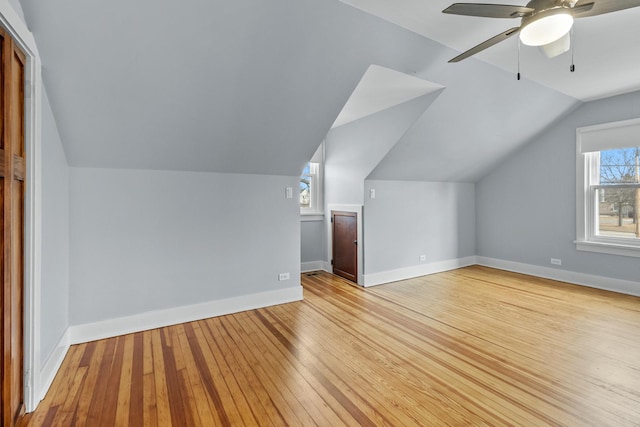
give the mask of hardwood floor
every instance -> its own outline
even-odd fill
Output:
[[[493,425],[640,426],[640,298],[601,291],[475,266],[367,289],[358,288],[339,278],[325,273],[302,278],[305,301],[241,313],[73,346],[44,401],[25,421],[30,426],[122,426],[295,425],[432,426]]]

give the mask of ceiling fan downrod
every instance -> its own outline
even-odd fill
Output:
[[[520,52],[521,44],[520,40],[518,40],[517,45],[518,46],[517,53],[517,80],[519,81],[521,76],[520,75]]]

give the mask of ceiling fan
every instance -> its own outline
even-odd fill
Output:
[[[640,0],[532,0],[525,6],[494,4],[464,3],[455,3],[445,9],[443,13],[460,15],[495,18],[521,18],[520,26],[509,29],[483,42],[450,60],[449,62],[458,62],[486,49],[519,33],[521,42],[526,45],[546,47],[550,50],[562,53],[568,49],[568,40],[567,49],[559,50],[553,46],[566,40],[575,18],[580,18],[594,16],[640,6]]]

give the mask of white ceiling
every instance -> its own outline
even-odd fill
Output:
[[[608,14],[579,19],[574,23],[574,58],[576,70],[573,74],[569,70],[571,57],[569,52],[552,59],[546,59],[537,48],[522,46],[520,72],[526,78],[580,100],[585,101],[640,90],[640,7]],[[436,41],[461,52],[465,51],[493,36],[519,24],[519,20],[482,18],[444,14],[440,12],[451,4],[453,0],[340,0],[348,4]],[[486,50],[475,57],[515,74],[517,70],[517,37],[513,37]],[[495,2],[525,5],[527,1],[516,0]],[[463,68],[467,59],[457,65]]]
[[[332,126],[334,128],[408,101],[442,88],[443,86],[378,65],[371,65],[367,70]]]

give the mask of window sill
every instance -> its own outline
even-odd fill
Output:
[[[324,219],[324,214],[321,212],[301,212],[300,215],[300,219],[302,222],[311,221],[323,221]]]
[[[580,251],[584,251],[626,256],[633,257],[640,257],[640,247],[620,244],[586,241],[576,241],[576,249]]]

